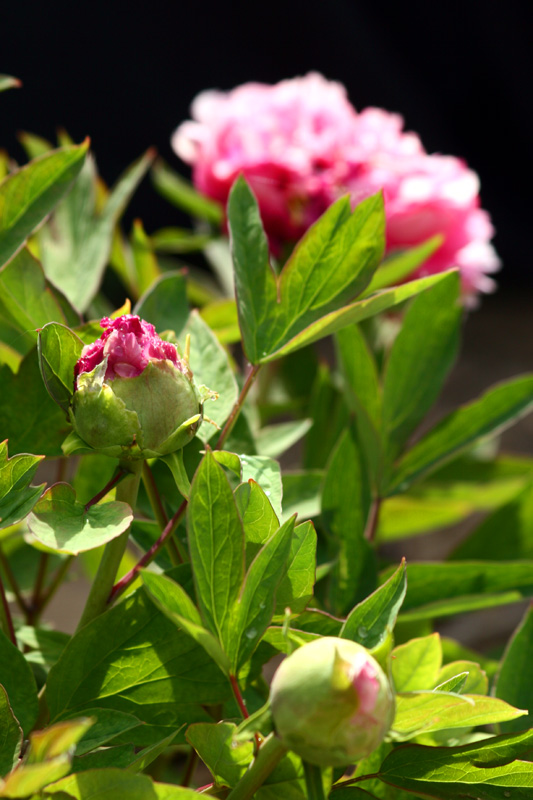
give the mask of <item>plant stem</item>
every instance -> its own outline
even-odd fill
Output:
[[[326,800],[326,796],[324,791],[322,769],[303,760],[304,773],[308,800]]]
[[[168,523],[168,518],[166,514],[151,470],[146,460],[143,465],[142,480],[152,509],[156,520],[161,530],[164,531]],[[166,541],[167,548],[173,565],[181,564],[183,560],[176,545],[171,535]]]
[[[107,495],[110,490],[124,478],[127,476],[130,471],[125,469],[120,465],[116,473],[103,489],[94,496],[85,506],[86,512],[91,507],[96,504]],[[118,500],[118,493],[117,498]]]
[[[366,528],[364,534],[366,539],[370,542],[374,541],[378,526],[380,509],[382,500],[378,497],[374,499],[367,522]]]
[[[106,545],[83,613],[77,628],[79,630],[106,610],[111,591],[114,583],[119,566],[127,546],[129,535],[129,529]],[[128,503],[133,511],[135,507],[142,469],[142,461],[136,460],[120,465],[121,470],[129,473],[117,487],[117,500]]]
[[[255,380],[260,369],[261,364],[252,365],[246,379],[238,398],[223,428],[216,445],[217,450],[222,449],[224,443],[234,426],[249,391]]]
[[[50,601],[61,584],[70,566],[75,557],[71,555],[66,557],[60,565],[50,583],[40,599],[37,611],[36,609],[35,618],[36,622]]]
[[[128,587],[136,578],[140,570],[149,564],[162,547],[166,540],[173,532],[181,520],[187,506],[187,502],[185,499],[176,513],[167,524],[160,537],[143,556],[136,565],[110,589],[108,602],[112,602],[125,591]]]
[[[194,775],[195,770],[198,763],[198,756],[195,750],[191,748],[187,761],[185,768],[184,774],[182,779],[180,785],[184,787],[188,787],[189,786]]]
[[[27,616],[29,612],[28,607],[23,597],[14,574],[1,546],[0,547],[0,564],[6,576],[12,591],[22,612]]]
[[[233,693],[235,698],[240,709],[244,719],[248,719],[249,715],[244,699],[241,693],[237,678],[233,675],[231,673],[229,677]]]
[[[250,800],[254,794],[261,786],[283,757],[287,751],[285,747],[275,734],[271,734],[264,742],[254,761],[248,770],[229,794],[226,800]]]
[[[379,773],[371,773],[373,774],[368,774],[349,779],[338,783],[333,786],[331,791],[340,790],[348,786],[365,781],[378,778],[380,777]]]
[[[2,579],[0,578],[0,625],[15,647],[17,647],[17,643],[10,609],[5,593]]]

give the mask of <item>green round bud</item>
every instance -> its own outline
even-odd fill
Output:
[[[347,766],[367,756],[380,745],[393,722],[395,709],[394,698],[389,681],[379,665],[366,649],[352,641],[331,637],[323,637],[301,647],[284,660],[274,675],[270,696],[272,715],[276,732],[285,746],[310,763],[320,766]]]

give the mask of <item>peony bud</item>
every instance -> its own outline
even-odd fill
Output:
[[[324,637],[304,645],[283,661],[274,676],[271,688],[271,707],[275,730],[285,746],[310,763],[321,766],[345,766],[367,756],[379,746],[393,721],[395,708],[391,687],[381,667],[361,645],[345,639]]]
[[[160,338],[152,325],[131,314],[127,314],[116,319],[102,318],[101,323],[104,332],[96,342],[84,348],[75,368],[75,389],[70,417],[76,433],[90,447],[107,455],[124,458],[144,458],[165,455],[181,448],[193,438],[202,420],[202,405],[187,362],[178,355],[175,345]]]

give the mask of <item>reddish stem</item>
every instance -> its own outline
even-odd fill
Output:
[[[107,483],[105,487],[92,498],[85,506],[86,511],[91,507],[99,502],[124,476],[128,474],[126,470],[118,469],[116,475]]]
[[[365,531],[365,538],[370,542],[374,541],[378,526],[381,502],[381,498],[377,497],[374,501],[371,508]]]
[[[230,674],[229,678],[234,695],[238,705],[244,718],[246,720],[249,716],[244,699],[241,693],[236,676]]]
[[[246,379],[238,398],[224,426],[220,435],[215,449],[220,450],[225,442],[234,425],[243,405],[247,395],[260,369],[261,365],[252,365]]]
[[[187,500],[184,500],[175,514],[168,522],[160,536],[134,567],[113,586],[108,599],[108,604],[112,603],[116,598],[122,594],[137,577],[140,570],[149,564],[157,554],[167,539],[173,532],[178,525],[187,507]]]

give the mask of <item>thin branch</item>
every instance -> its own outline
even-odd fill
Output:
[[[365,538],[370,542],[374,541],[378,526],[380,510],[382,500],[378,497],[373,501],[370,512],[365,531]]]
[[[27,618],[29,609],[27,604],[18,585],[18,583],[7,558],[0,545],[0,564],[5,574],[11,589],[16,599],[20,609]]]
[[[234,696],[236,700],[244,719],[248,719],[249,715],[245,702],[240,690],[236,676],[231,674],[229,677]]]
[[[126,469],[118,468],[117,472],[101,491],[96,494],[85,506],[85,510],[88,511],[90,507],[98,503],[102,498],[106,496],[109,491],[117,484],[127,475],[130,474]]]
[[[343,781],[333,785],[331,791],[339,790],[351,785],[372,779],[376,779],[380,777],[379,773],[373,773],[360,776]]]
[[[145,460],[143,466],[142,479],[148,498],[156,520],[161,530],[164,531],[168,523],[168,519],[151,469]],[[182,563],[183,561],[178,548],[172,537],[167,539],[166,543],[172,563],[175,565]]]
[[[185,768],[184,774],[180,784],[181,786],[186,787],[190,786],[193,777],[198,763],[198,755],[195,750],[191,748],[187,761]]]
[[[233,428],[250,389],[254,382],[261,367],[259,363],[258,365],[252,365],[246,379],[238,398],[224,426],[220,435],[215,449],[219,450],[222,449],[224,443]]]
[[[110,604],[127,589],[130,584],[136,579],[140,570],[149,564],[157,554],[167,539],[177,527],[185,512],[187,505],[187,500],[184,500],[178,510],[165,527],[161,535],[158,539],[143,556],[135,566],[114,585],[111,591],[107,602]]]

